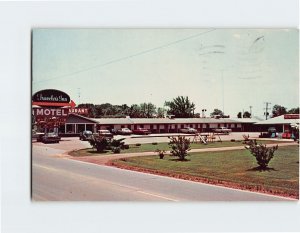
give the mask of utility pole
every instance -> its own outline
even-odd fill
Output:
[[[249,106],[250,110],[250,118],[252,118],[252,106]]]
[[[267,120],[269,112],[267,112],[271,109],[268,107],[271,103],[269,102],[265,102],[263,103],[267,106],[264,108],[265,112],[266,113],[264,113],[266,117],[266,121]]]
[[[224,102],[224,70],[221,70],[222,80],[222,99],[223,109],[223,113],[225,116]]]

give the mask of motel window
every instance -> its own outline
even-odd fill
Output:
[[[220,124],[219,123],[217,127],[220,128]]]

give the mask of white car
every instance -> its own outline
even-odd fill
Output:
[[[212,130],[217,133],[223,133],[228,134],[233,131],[231,130],[233,129],[229,129],[225,127],[222,127]]]
[[[193,128],[189,127],[185,127],[187,128],[183,128],[179,130],[182,134],[183,133],[193,134],[197,133],[197,130]]]
[[[128,135],[132,134],[132,131],[130,129],[126,128],[122,128],[118,130],[117,133],[120,134],[124,135]]]

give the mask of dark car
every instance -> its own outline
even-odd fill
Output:
[[[93,135],[92,131],[84,131],[80,133],[79,139],[84,141],[89,140],[92,136]]]
[[[132,130],[133,134],[147,135],[150,134],[150,131],[144,128],[138,128],[134,130]]]
[[[59,134],[53,133],[46,133],[43,137],[42,135],[41,141],[44,143],[51,143],[51,142],[55,143],[59,143],[59,142],[61,138],[57,135]]]

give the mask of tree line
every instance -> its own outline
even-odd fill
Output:
[[[178,96],[170,101],[165,101],[164,107],[157,107],[153,104],[144,102],[139,104],[133,104],[129,106],[126,104],[119,105],[115,105],[108,103],[100,104],[96,104],[86,103],[77,105],[80,108],[88,108],[88,117],[93,118],[123,118],[129,116],[132,118],[155,118],[153,117],[162,118],[166,115],[172,115],[177,118],[198,118],[202,115],[199,113],[195,113],[195,104],[186,96]],[[288,110],[284,107],[279,105],[274,105],[272,112],[272,117],[273,117],[288,113],[299,113],[299,107]],[[222,117],[226,117],[222,111],[218,109],[214,109],[210,114],[211,117],[218,116]],[[238,118],[250,118],[251,114],[247,111],[242,114],[240,111],[237,115]]]

